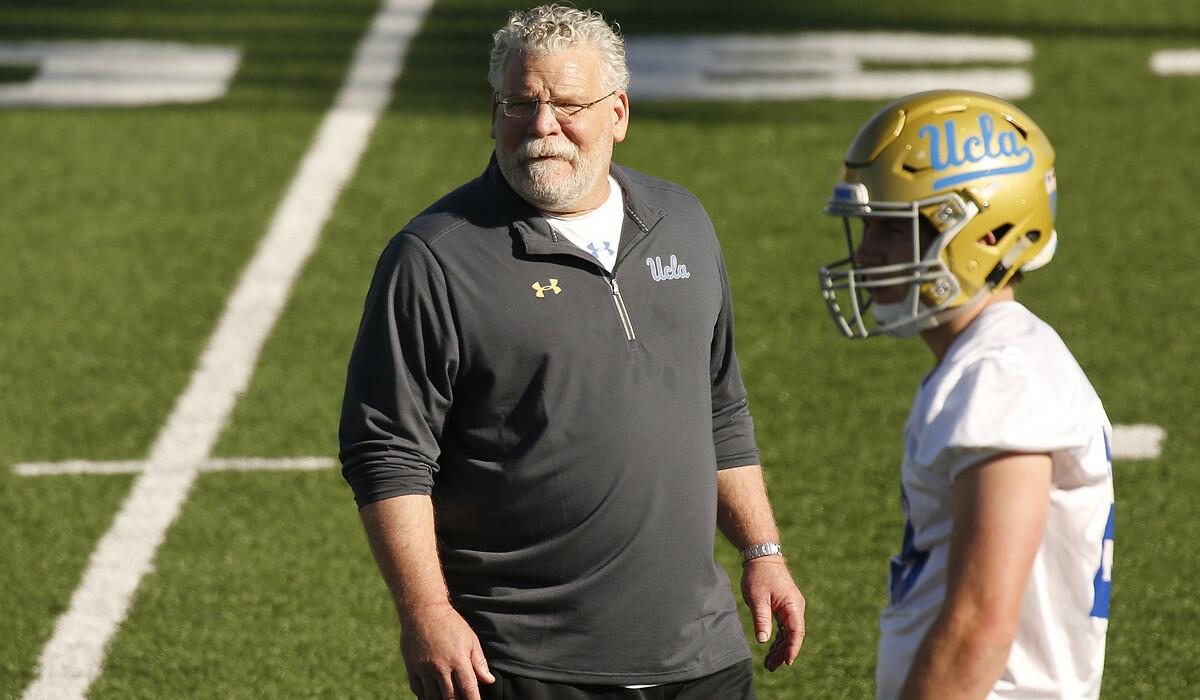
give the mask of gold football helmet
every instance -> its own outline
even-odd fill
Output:
[[[982,93],[946,90],[914,94],[889,104],[868,121],[853,140],[826,213],[843,217],[849,256],[820,269],[822,293],[837,325],[847,337],[864,338],[886,333],[906,337],[944,323],[1010,282],[1019,270],[1033,270],[1049,262],[1058,243],[1055,230],[1056,190],[1053,150],[1046,136],[1026,114],[1007,102]],[[855,222],[872,217],[908,219],[912,223],[913,262],[861,268],[855,261]],[[871,307],[870,288],[910,285],[903,303],[874,305],[872,322],[863,317]]]

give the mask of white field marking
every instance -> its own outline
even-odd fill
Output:
[[[154,554],[182,506],[202,464],[209,460],[210,452],[239,394],[245,389],[261,348],[283,307],[291,286],[310,253],[341,189],[355,169],[372,130],[385,107],[406,52],[433,0],[387,0],[372,20],[367,34],[358,45],[349,73],[273,219],[268,232],[240,278],[186,388],[160,432],[141,473],[107,533],[100,540],[66,612],[58,619],[52,636],[41,653],[37,677],[24,694],[25,700],[81,700],[102,669],[106,645],[123,621],[142,577],[151,569]]]
[[[223,458],[211,459],[199,466],[202,471],[257,471],[261,470],[270,471],[316,471],[335,468],[338,464],[336,460],[328,457],[313,457],[279,458]]]
[[[1153,459],[1161,456],[1161,447],[1165,437],[1165,430],[1157,425],[1143,424],[1113,426],[1112,444],[1110,448],[1114,459]]]
[[[61,41],[57,42],[0,42],[0,65],[36,66],[38,70],[29,81],[10,85],[0,84],[0,107],[144,106],[168,103],[194,103],[218,99],[224,95],[240,61],[240,51],[235,48],[146,41]]]
[[[315,471],[335,468],[338,464],[334,458],[310,456],[290,458],[262,458],[252,457],[210,458],[195,466],[200,472],[221,471]],[[35,462],[14,464],[13,471],[19,476],[47,476],[71,474],[119,474],[140,473],[148,467],[149,462],[136,460],[116,461],[69,460],[57,462]],[[1111,449],[1114,459],[1129,460],[1158,458],[1161,454],[1161,445],[1165,438],[1165,430],[1158,426],[1146,424],[1114,425]]]
[[[1178,50],[1161,50],[1152,54],[1149,61],[1150,67],[1155,74],[1163,76],[1172,75],[1200,75],[1200,49],[1182,49]]]
[[[338,462],[330,457],[265,458],[245,457],[207,459],[195,466],[199,472],[233,471],[315,471],[335,468]],[[95,474],[139,474],[147,469],[150,462],[139,460],[111,461],[70,460],[58,462],[33,462],[15,464],[12,470],[19,476],[41,476]]]
[[[631,72],[635,77],[630,94],[639,100],[674,99],[721,100],[883,99],[931,89],[969,88],[1013,99],[1027,97],[1034,87],[1030,73],[1022,68],[977,68],[950,70],[863,70],[862,63],[905,64],[1021,63],[1030,61],[1035,53],[1031,42],[1008,37],[871,32],[833,32],[786,35],[668,36],[627,36],[627,48]]]

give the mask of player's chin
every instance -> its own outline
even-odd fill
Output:
[[[867,291],[873,303],[878,304],[894,304],[903,302],[907,298],[907,293],[903,289],[892,287],[886,288],[874,288]]]

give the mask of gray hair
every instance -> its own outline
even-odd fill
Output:
[[[610,26],[599,12],[557,4],[549,4],[522,11],[515,11],[509,17],[507,24],[494,34],[488,76],[489,83],[495,92],[499,93],[506,58],[512,49],[521,49],[532,55],[544,55],[581,45],[587,45],[596,50],[601,60],[604,90],[623,91],[628,89],[629,77],[624,40],[615,24]]]

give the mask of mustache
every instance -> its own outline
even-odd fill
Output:
[[[551,140],[535,140],[523,142],[516,150],[517,161],[527,161],[535,158],[550,157],[562,158],[572,163],[576,163],[578,159],[578,151],[572,144]]]

